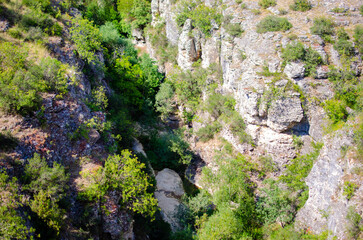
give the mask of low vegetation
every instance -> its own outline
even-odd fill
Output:
[[[259,6],[260,6],[265,9],[269,7],[277,5],[276,4],[276,0],[261,0],[258,2]]]
[[[309,0],[294,0],[294,2],[290,7],[291,10],[305,12],[310,10],[311,8],[312,10],[312,5]]]
[[[317,17],[319,18],[315,18],[313,22],[314,24],[310,29],[311,33],[314,34],[321,36],[324,40],[329,41],[331,41],[330,36],[335,34],[335,30],[334,29],[335,25],[333,21],[331,19],[324,17]]]
[[[274,16],[267,16],[267,17],[260,21],[257,25],[257,32],[260,33],[272,32],[279,31],[286,31],[292,28],[292,24],[285,18],[278,17]]]
[[[200,30],[204,34],[208,37],[211,35],[212,25],[214,23],[220,26],[222,22],[222,14],[218,12],[217,8],[212,8],[207,6],[200,0],[183,0],[178,3],[179,13],[176,18],[176,21],[179,26],[183,26],[187,19],[192,19],[192,25]]]
[[[282,51],[282,57],[286,63],[297,61],[301,61],[304,62],[305,66],[305,73],[308,77],[310,74],[310,76],[314,75],[316,71],[316,67],[323,64],[324,62],[322,58],[318,52],[314,50],[310,47],[309,48],[305,48],[303,44],[300,42],[294,42],[296,43],[288,44]]]

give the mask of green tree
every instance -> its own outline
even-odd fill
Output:
[[[58,236],[61,227],[62,227],[65,214],[65,211],[59,207],[58,203],[65,195],[65,191],[67,188],[68,176],[65,172],[64,167],[57,163],[53,163],[53,167],[49,167],[45,159],[41,158],[39,154],[34,154],[33,158],[29,159],[29,163],[25,166],[25,174],[24,179],[28,184],[24,188],[33,193],[33,198],[30,202],[30,209],[51,228],[55,231]]]
[[[157,202],[152,193],[149,192],[149,188],[153,186],[144,170],[145,165],[137,160],[137,157],[132,155],[129,150],[123,150],[120,155],[109,156],[105,162],[105,166],[100,168],[94,172],[90,173],[83,173],[83,176],[91,183],[86,186],[81,194],[82,197],[91,201],[97,200],[100,208],[107,194],[111,191],[116,191],[118,194],[118,202],[122,204],[122,206],[134,212],[139,213],[145,216],[153,216],[156,211]]]
[[[21,201],[22,196],[18,194],[18,187],[16,178],[9,179],[9,176],[4,172],[0,172],[0,226],[0,239],[27,239],[35,230],[31,228],[27,228],[25,224],[25,220],[17,213],[17,208],[22,206]]]
[[[174,91],[172,87],[169,83],[165,82],[160,85],[160,88],[158,92],[155,97],[155,103],[156,111],[160,112],[162,120],[165,120],[168,116],[173,110],[173,101]]]
[[[81,17],[77,17],[72,19],[72,27],[70,28],[71,38],[74,43],[76,47],[77,51],[81,58],[85,59],[89,63],[96,63],[100,61],[96,56],[96,52],[101,50],[101,44],[102,38],[98,28],[93,26],[93,22],[90,21]]]
[[[218,211],[202,224],[200,229],[197,234],[197,240],[223,239],[240,239],[242,231],[239,220],[234,211],[228,206],[225,206],[218,209]]]
[[[273,223],[277,221],[284,225],[288,224],[293,220],[295,212],[293,201],[290,196],[291,192],[283,190],[279,187],[278,182],[277,182],[270,179],[265,182],[267,187],[261,189],[261,193],[258,200],[256,209],[260,219],[263,224],[269,224]]]

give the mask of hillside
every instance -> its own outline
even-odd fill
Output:
[[[360,0],[259,0],[89,0],[85,1],[67,0],[0,0],[0,239],[169,239],[178,240],[199,239],[363,239],[363,88],[362,77],[363,41],[363,6]]]

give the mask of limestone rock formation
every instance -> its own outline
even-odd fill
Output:
[[[294,126],[294,124],[299,123],[303,118],[303,110],[301,106],[301,100],[297,97],[290,97],[286,98],[282,98],[275,101],[271,103],[271,105],[268,110],[267,122],[267,126],[274,130],[278,132],[282,132],[287,130]]]
[[[284,70],[284,73],[289,77],[293,79],[302,78],[304,77],[305,72],[305,68],[303,63],[293,63],[295,62],[287,64]]]
[[[155,197],[157,198],[158,202],[158,206],[160,207],[162,216],[164,220],[169,223],[173,231],[179,230],[179,224],[178,220],[175,215],[176,214],[180,204],[181,204],[179,198],[184,195],[184,191],[182,181],[179,175],[174,171],[170,169],[166,168],[156,174],[157,189],[155,193]]]
[[[324,144],[319,157],[306,180],[306,183],[309,187],[309,197],[303,208],[299,211],[296,220],[299,228],[309,228],[315,232],[320,233],[326,230],[331,231],[332,234],[340,239],[349,239],[348,233],[349,221],[346,217],[350,206],[358,203],[359,196],[363,193],[362,188],[358,189],[353,198],[348,201],[346,196],[343,194],[344,188],[344,182],[350,179],[350,181],[361,181],[361,176],[360,179],[352,175],[352,169],[357,166],[353,159],[348,158],[350,154],[342,155],[342,147],[352,145],[352,131],[344,129],[337,132],[332,136],[331,135],[325,136],[323,140]]]

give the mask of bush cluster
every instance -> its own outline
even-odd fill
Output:
[[[216,8],[207,7],[206,5],[199,0],[184,0],[178,4],[179,9],[179,13],[176,18],[176,21],[179,26],[183,26],[183,25],[187,19],[191,19],[193,26],[197,28],[208,37],[211,35],[212,28],[214,24],[220,25],[222,21],[222,15],[218,12]]]
[[[305,63],[306,75],[310,75],[314,74],[317,66],[322,64],[324,63],[322,58],[318,52],[314,50],[310,47],[309,48],[305,48],[303,44],[300,42],[294,42],[296,43],[289,44],[283,49],[282,54],[282,58],[287,62],[299,61],[303,61]]]
[[[48,57],[40,61],[39,65],[34,64],[27,60],[28,55],[26,47],[18,46],[8,42],[0,43],[0,108],[8,112],[28,113],[35,109],[39,105],[40,101],[39,93],[47,91],[55,91],[61,94],[67,92],[67,83],[66,72],[67,66],[54,59]]]
[[[286,19],[288,18],[284,18],[273,16],[267,16],[267,17],[260,21],[257,25],[257,31],[258,33],[262,33],[278,31],[286,31],[292,28],[292,24]]]
[[[314,24],[310,29],[311,33],[314,34],[321,36],[324,40],[330,41],[329,38],[329,37],[335,33],[334,26],[335,28],[335,25],[333,21],[331,19],[323,17],[318,17],[320,18],[315,18],[313,22]]]
[[[349,57],[353,56],[355,51],[352,42],[348,41],[350,38],[343,28],[342,28],[338,30],[337,34],[338,38],[334,45],[334,49],[337,50],[340,55],[344,56]]]
[[[294,0],[294,2],[291,6],[290,4],[290,9],[295,10],[293,11],[298,11],[305,12],[311,9],[312,7],[312,5],[309,0]]]
[[[269,7],[277,5],[276,4],[276,0],[261,0],[258,2],[259,6],[260,6],[265,9]]]

